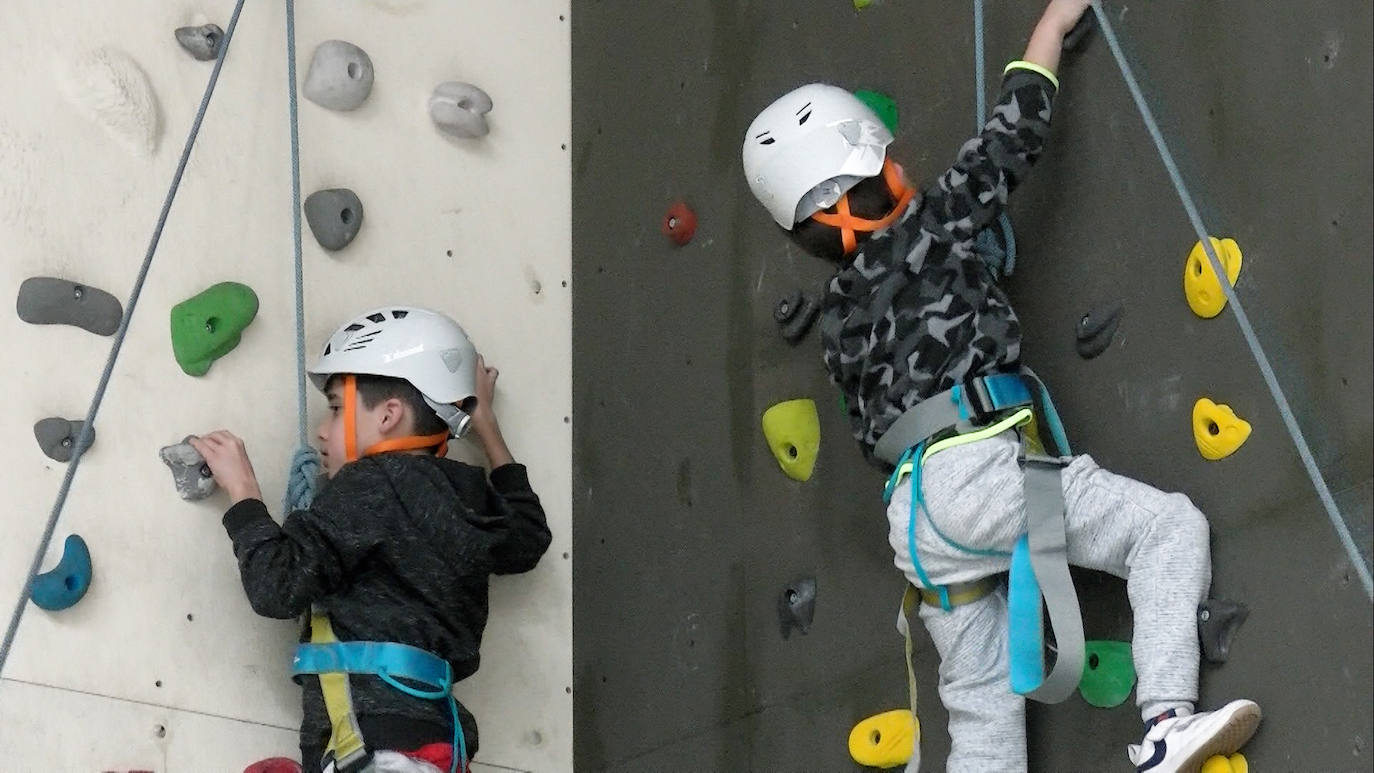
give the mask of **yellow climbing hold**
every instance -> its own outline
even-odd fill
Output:
[[[1221,312],[1227,303],[1227,299],[1201,241],[1197,241],[1190,252],[1185,266],[1184,283],[1185,294],[1192,312],[1203,318],[1213,318]],[[1242,264],[1242,253],[1236,242],[1231,238],[1219,239],[1210,236],[1211,244],[1227,275],[1230,284],[1234,286],[1238,278]]]
[[[886,769],[905,765],[909,760],[919,736],[919,721],[910,709],[898,709],[874,715],[856,724],[849,735],[849,748],[852,758],[860,765]]]
[[[1201,398],[1195,403],[1192,414],[1193,430],[1197,447],[1201,455],[1208,460],[1217,460],[1225,458],[1236,451],[1250,436],[1252,429],[1250,424],[1237,416],[1228,405],[1218,404],[1207,398]]]
[[[1220,755],[1215,755],[1211,757],[1203,764],[1200,773],[1248,773],[1248,762],[1242,754],[1236,753],[1228,757]]]
[[[766,410],[762,418],[763,431],[769,447],[784,473],[794,480],[805,481],[811,477],[817,456],[820,439],[819,417],[814,401],[809,399],[798,399],[779,403]]]

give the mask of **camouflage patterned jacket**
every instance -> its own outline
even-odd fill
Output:
[[[997,220],[1010,195],[1040,154],[1047,137],[1056,84],[1039,72],[1013,66],[1004,78],[1001,97],[981,133],[964,145],[952,167],[912,202],[900,220],[862,245],[851,263],[832,277],[822,303],[820,325],[826,369],[844,394],[852,433],[870,460],[876,440],[912,405],[979,375],[1019,368],[1021,329],[1009,301],[974,248],[976,233]]]

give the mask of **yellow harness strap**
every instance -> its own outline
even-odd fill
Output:
[[[348,672],[320,672],[318,676],[326,708],[332,727],[331,735],[326,751],[326,759],[332,753],[336,768],[342,769],[367,755],[366,747],[353,710]],[[311,643],[324,644],[337,642],[328,616],[318,612],[311,612]]]

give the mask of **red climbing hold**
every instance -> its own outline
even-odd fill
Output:
[[[662,229],[664,234],[672,241],[680,247],[690,242],[693,237],[697,224],[697,218],[693,211],[682,202],[677,202],[669,208],[664,218]]]
[[[256,762],[244,769],[244,773],[302,773],[302,766],[293,760],[280,757],[275,757]]]

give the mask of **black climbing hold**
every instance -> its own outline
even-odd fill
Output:
[[[16,309],[21,320],[34,324],[66,324],[76,326],[98,335],[109,336],[116,332],[123,315],[122,306],[114,296],[104,291],[63,279],[47,277],[31,277],[22,283],[17,297]]]
[[[321,246],[328,250],[335,251],[347,246],[356,236],[360,229],[364,215],[363,206],[357,195],[348,188],[336,188],[317,191],[308,196],[303,205],[304,213],[311,231]]]
[[[57,417],[49,417],[34,423],[34,433],[40,447],[47,456],[59,462],[68,462],[73,456],[85,422]],[[92,428],[86,447],[88,449],[95,439],[95,430]]]
[[[778,600],[778,610],[782,637],[788,640],[793,629],[799,630],[803,635],[807,634],[814,618],[817,584],[814,577],[804,577],[798,579],[783,589]]]
[[[780,332],[784,339],[791,343],[795,343],[802,339],[818,316],[819,306],[799,290],[780,299],[775,306],[773,314],[775,321],[780,325]]]
[[[206,24],[201,26],[189,26],[176,29],[174,33],[178,43],[196,59],[202,61],[214,60],[217,56],[220,44],[224,36],[224,31],[216,24]]]
[[[1109,301],[1095,305],[1077,321],[1076,327],[1077,351],[1082,358],[1091,359],[1103,353],[1111,344],[1124,308],[1120,301]]]
[[[1209,599],[1200,606],[1198,612],[1199,635],[1204,657],[1211,663],[1223,663],[1227,661],[1230,647],[1237,632],[1249,615],[1249,607],[1243,603],[1219,599]]]
[[[1066,52],[1078,53],[1086,47],[1086,42],[1097,25],[1095,13],[1090,11],[1084,13],[1075,25],[1065,36],[1062,43],[1062,49]]]

